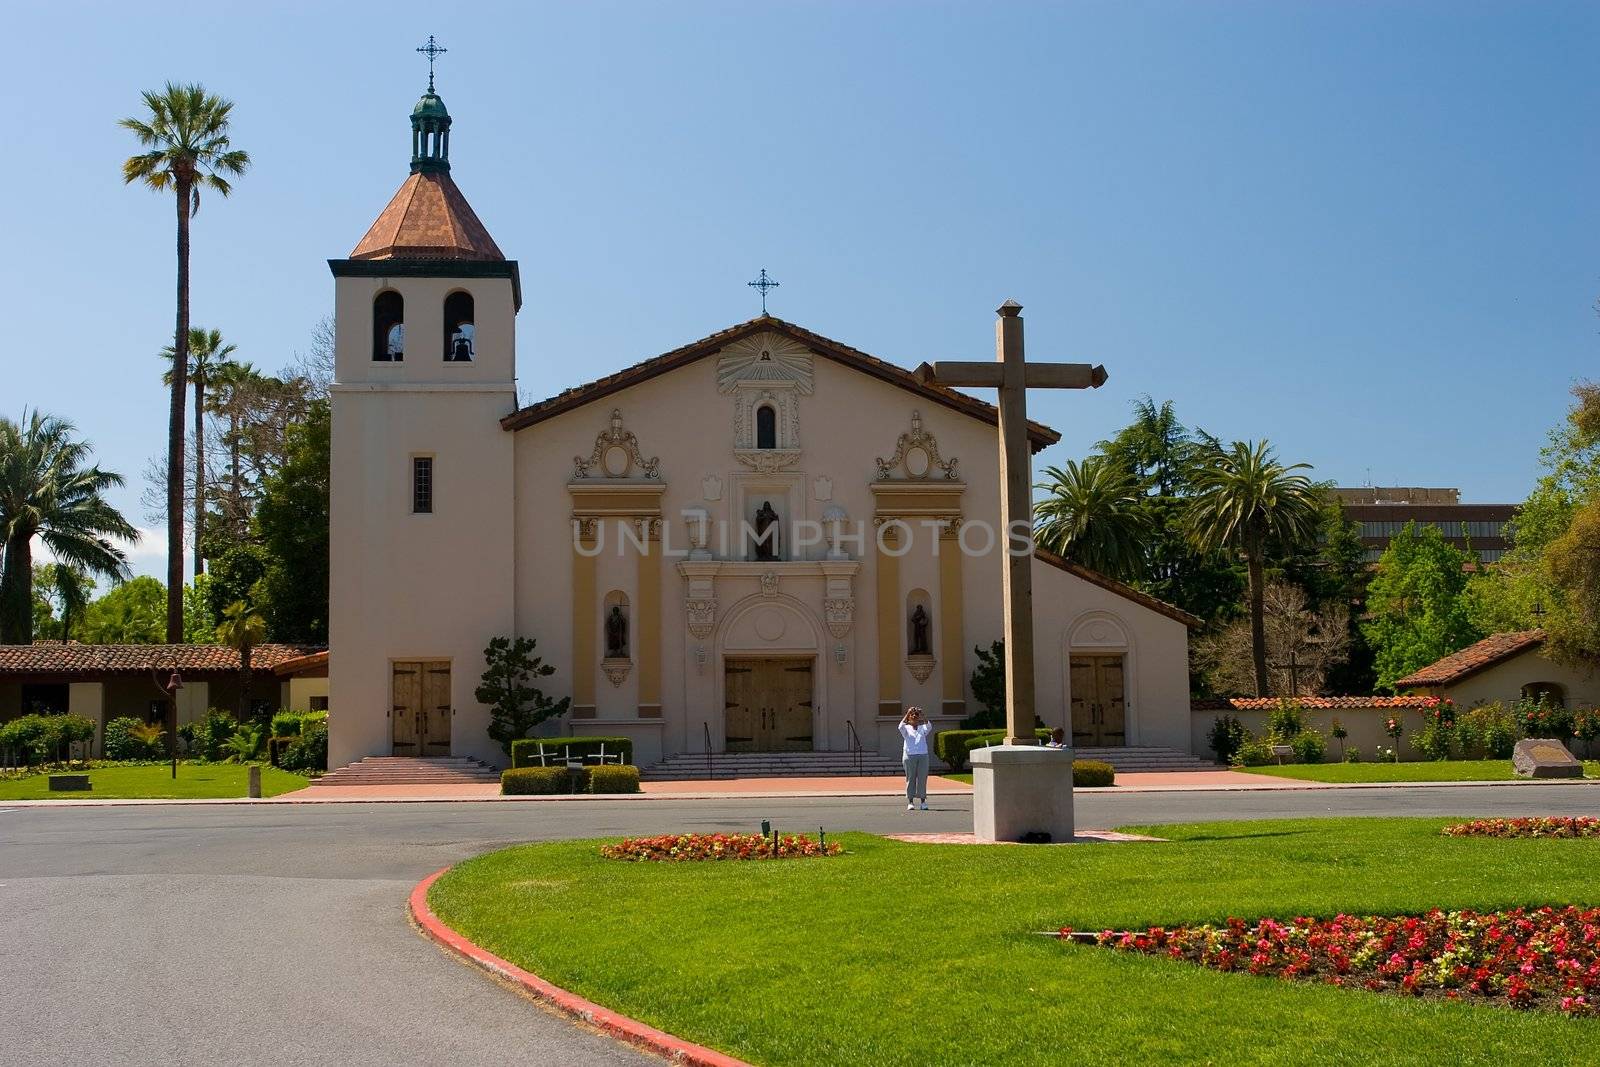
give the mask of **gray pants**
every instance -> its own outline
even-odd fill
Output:
[[[904,757],[903,762],[906,778],[906,794],[908,803],[918,800],[926,801],[926,789],[929,761],[928,755],[924,753]]]

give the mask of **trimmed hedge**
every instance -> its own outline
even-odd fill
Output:
[[[502,795],[565,795],[575,793],[612,794],[640,792],[640,773],[637,767],[629,765],[604,765],[577,769],[532,766],[508,769],[502,773],[501,788]]]
[[[620,753],[625,764],[633,764],[633,744],[630,738],[618,736],[585,736],[559,737],[517,739],[512,742],[511,751],[512,768],[539,767],[538,753],[540,744],[544,745],[547,752],[566,752],[570,758],[580,759],[599,754],[601,745],[604,745],[607,758]]]
[[[934,735],[933,752],[954,772],[966,771],[971,749],[998,744],[1005,736],[1005,729],[942,730]],[[1051,732],[1047,729],[1035,729],[1035,736],[1041,743],[1049,740]]]
[[[1106,787],[1114,784],[1115,770],[1112,764],[1096,760],[1073,760],[1073,783],[1075,787]]]
[[[588,774],[589,781],[588,792],[595,794],[616,794],[641,792],[639,767],[628,765],[603,765],[590,768]]]

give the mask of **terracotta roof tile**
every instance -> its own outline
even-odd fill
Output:
[[[447,172],[411,173],[350,255],[353,260],[412,258],[486,260],[500,261],[505,258]]]
[[[1297,699],[1302,708],[1310,710],[1342,710],[1423,708],[1430,706],[1433,698],[1420,696],[1344,696],[1318,697],[1302,696]],[[1278,697],[1250,697],[1201,700],[1192,701],[1191,707],[1193,711],[1269,710],[1277,706]]]
[[[519,430],[714,354],[742,337],[763,330],[772,330],[796,340],[818,354],[994,425],[998,420],[995,406],[949,387],[923,384],[908,370],[791,323],[765,315],[717,332],[681,347],[522,408],[501,420],[504,430]],[[1034,453],[1060,440],[1059,433],[1045,425],[1029,419],[1029,433]]]
[[[1546,636],[1542,628],[1493,634],[1476,643],[1444,657],[1395,682],[1395,688],[1432,687],[1449,685],[1515,655],[1542,645]]]
[[[329,664],[329,653],[326,649],[306,655],[284,660],[275,665],[274,672],[281,677],[294,675],[316,670],[326,671]]]
[[[236,671],[240,669],[239,655],[232,647],[218,645],[116,645],[41,643],[33,645],[0,645],[0,675],[45,674],[95,675],[177,670],[181,672]],[[252,650],[252,669],[272,670],[281,662],[308,655],[318,650],[318,646],[262,644]]]

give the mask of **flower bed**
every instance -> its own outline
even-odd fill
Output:
[[[1444,835],[1457,837],[1478,836],[1500,838],[1573,838],[1600,837],[1600,817],[1570,817],[1485,818],[1447,826],[1441,831]]]
[[[816,858],[839,855],[844,851],[842,845],[819,838],[813,839],[796,835],[776,835],[776,850],[773,838],[757,834],[670,834],[652,837],[628,838],[618,843],[602,846],[600,852],[604,858],[634,861],[671,862]]]
[[[1286,922],[1263,917],[1253,925],[1235,917],[1222,926],[1207,925],[1076,935],[1067,927],[1060,931],[1061,938],[1091,938],[1097,944],[1123,951],[1165,956],[1218,969],[1415,996],[1425,995],[1559,1011],[1578,1016],[1600,1016],[1600,909],[1569,907],[1488,913],[1432,911],[1420,917],[1340,916],[1326,920],[1301,917]]]

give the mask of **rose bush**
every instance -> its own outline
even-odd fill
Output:
[[[1600,908],[1567,907],[1487,913],[1433,910],[1422,916],[1337,916],[1331,919],[1300,917],[1285,921],[1262,917],[1253,924],[1233,917],[1220,927],[1212,924],[1083,935],[1063,927],[1060,937],[1086,940],[1121,951],[1164,956],[1218,969],[1415,996],[1427,995],[1560,1011],[1578,1016],[1600,1016]]]
[[[605,858],[635,861],[669,862],[806,858],[835,856],[844,852],[841,844],[793,835],[778,835],[776,853],[773,848],[773,838],[757,834],[718,834],[686,833],[634,838],[601,847],[600,854]]]
[[[1446,826],[1441,832],[1447,836],[1483,836],[1501,838],[1565,838],[1600,837],[1600,817],[1546,817],[1486,818]]]

